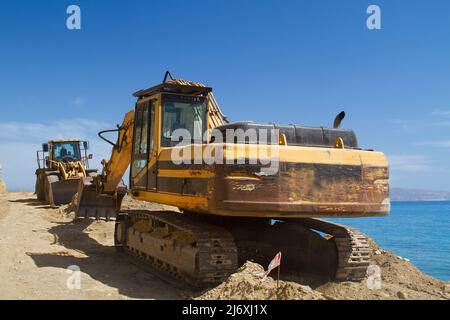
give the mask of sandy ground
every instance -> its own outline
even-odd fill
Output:
[[[0,299],[183,299],[192,295],[161,280],[139,267],[117,255],[112,245],[114,222],[71,223],[72,218],[59,209],[52,209],[37,201],[32,193],[8,193],[9,210],[2,212],[0,218]],[[81,289],[69,290],[66,284],[70,276],[67,272],[67,268],[72,265],[79,265],[81,272]]]
[[[96,221],[72,223],[72,216],[61,209],[52,209],[36,200],[32,193],[6,193],[0,179],[0,299],[188,299],[192,298],[207,299],[450,299],[450,285],[423,274],[410,263],[380,249],[373,242],[373,263],[381,267],[382,287],[378,290],[368,290],[366,281],[359,283],[348,282],[340,283],[328,282],[309,286],[293,281],[280,281],[279,287],[270,277],[262,281],[258,274],[263,270],[261,266],[249,262],[222,284],[205,292],[195,293],[186,288],[176,287],[160,279],[116,253],[113,247],[113,234],[114,222]],[[68,289],[67,282],[71,275],[67,273],[67,268],[73,265],[79,266],[81,273],[81,289]],[[133,204],[125,201],[125,208]]]

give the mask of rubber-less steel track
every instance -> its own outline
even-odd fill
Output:
[[[160,241],[161,249],[167,243],[167,239],[177,232],[195,240],[189,244],[184,243],[183,247],[177,248],[177,241],[173,241],[168,250],[173,250],[175,257],[167,259],[158,258],[158,250],[151,254],[140,249],[128,240],[126,244],[122,246],[125,252],[144,261],[146,266],[154,270],[156,274],[167,280],[167,276],[195,287],[202,287],[222,282],[232,273],[236,271],[238,265],[237,250],[233,238],[229,232],[217,226],[201,221],[192,216],[166,211],[160,212],[141,210],[122,211],[117,222],[126,221],[127,230],[134,230],[133,226],[140,221],[146,221],[153,225],[163,226],[171,231],[160,240],[152,238],[153,243]],[[193,261],[192,272],[187,271],[190,267],[186,261]],[[195,254],[195,260],[191,257]]]
[[[358,281],[365,278],[367,269],[370,263],[370,252],[369,243],[367,237],[355,229],[342,225],[319,219],[305,218],[303,219],[295,219],[294,223],[298,223],[305,227],[312,229],[331,235],[336,245],[338,253],[338,265],[335,276],[335,279],[341,281]]]
[[[164,211],[129,210],[121,212],[116,223],[118,225],[125,223],[125,228],[129,234],[124,244],[119,244],[119,248],[128,255],[138,258],[158,276],[170,282],[179,282],[196,287],[203,287],[223,282],[229,275],[237,270],[238,264],[238,249],[230,232],[214,223],[207,222],[193,215]],[[358,281],[364,279],[370,262],[370,252],[368,240],[363,234],[354,229],[338,224],[318,219],[304,218],[300,219],[290,219],[285,222],[331,235],[336,246],[338,260],[335,275],[335,279],[339,281]],[[143,234],[151,234],[155,229],[150,231],[140,230],[136,226],[144,222],[150,226],[157,226],[166,232],[162,235],[150,237],[150,240],[145,240]],[[179,235],[190,241],[177,241]],[[160,256],[164,246],[166,256]],[[130,242],[130,236],[134,236],[134,240]]]

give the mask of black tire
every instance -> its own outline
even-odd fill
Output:
[[[43,201],[47,200],[46,199],[45,194],[45,189],[43,184],[43,180],[42,180],[40,175],[36,175],[35,192],[38,200]]]
[[[52,189],[51,185],[54,181],[55,182],[59,181],[59,177],[56,175],[47,175],[44,181],[45,181],[44,187],[45,193],[45,200],[50,206],[55,207],[55,202],[54,204]]]

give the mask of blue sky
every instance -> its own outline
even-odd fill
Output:
[[[97,160],[108,156],[109,147],[95,137],[98,130],[113,127],[134,104],[133,91],[160,83],[167,68],[177,77],[203,82],[214,87],[215,94],[224,112],[233,120],[244,120],[311,125],[331,125],[335,115],[343,109],[348,113],[343,125],[356,131],[361,146],[381,150],[387,154],[391,163],[391,186],[450,191],[450,1],[355,0],[335,1],[116,1],[12,1],[0,0],[0,162],[3,167],[3,175],[10,189],[33,189],[36,151],[41,142],[57,136],[79,136],[90,140]],[[381,7],[382,30],[368,30],[366,26],[367,8],[371,3]],[[66,9],[72,3],[81,7],[81,30],[67,30],[66,25]]]

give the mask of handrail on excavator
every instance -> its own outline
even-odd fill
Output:
[[[101,139],[110,144],[114,147],[116,147],[116,143],[114,143],[108,139],[103,136],[103,134],[108,133],[115,132],[119,132],[121,127],[117,126],[117,129],[113,129],[105,130],[99,132],[98,135]]]

